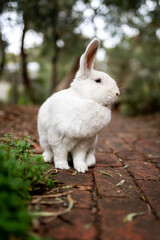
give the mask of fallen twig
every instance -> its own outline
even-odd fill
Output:
[[[42,195],[41,198],[53,198],[67,195],[71,193],[72,192],[73,192],[71,189],[70,191],[61,193],[52,194]],[[39,199],[39,196],[36,195],[32,197],[37,198],[38,197]]]
[[[30,211],[30,215],[34,216],[35,217],[45,217],[58,216],[68,213],[73,207],[75,201],[73,200],[70,194],[69,194],[67,198],[69,202],[69,204],[67,208],[65,210],[56,212],[47,212],[43,211],[39,212],[33,212],[31,213]]]

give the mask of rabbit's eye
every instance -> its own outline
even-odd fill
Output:
[[[95,82],[100,83],[101,83],[101,79],[96,79]]]

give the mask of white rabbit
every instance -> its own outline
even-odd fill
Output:
[[[80,67],[69,89],[60,91],[54,94],[46,100],[39,110],[38,119],[38,130],[41,147],[44,149],[43,157],[45,162],[52,162],[54,155],[54,160],[55,168],[64,169],[69,169],[67,158],[69,152],[72,154],[74,167],[77,171],[83,173],[89,169],[87,167],[94,166],[96,161],[94,156],[97,139],[97,134],[110,122],[111,116],[111,111],[107,106],[116,101],[120,93],[116,83],[110,76],[103,72],[97,71],[93,69],[94,61],[99,45],[99,41],[96,37],[90,43],[86,49],[80,60]]]

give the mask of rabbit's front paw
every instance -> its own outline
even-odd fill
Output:
[[[53,154],[52,152],[47,152],[45,151],[42,155],[44,159],[44,162],[48,162],[51,163],[52,162]]]
[[[88,154],[86,158],[86,163],[88,167],[91,167],[95,165],[96,161],[95,156],[92,154]]]
[[[62,169],[67,169],[65,170],[70,169],[69,164],[68,166],[68,162],[61,161],[57,161],[55,164],[55,168]]]
[[[85,162],[81,162],[76,164],[75,163],[74,167],[78,172],[85,173],[86,170],[87,172],[88,168]]]

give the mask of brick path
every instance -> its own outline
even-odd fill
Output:
[[[112,122],[100,135],[96,153],[97,159],[97,165],[87,173],[74,175],[69,171],[59,171],[54,177],[66,185],[76,185],[92,187],[92,189],[84,190],[73,189],[72,197],[76,202],[72,210],[62,217],[57,218],[50,222],[42,225],[40,233],[48,236],[55,237],[55,239],[83,239],[90,240],[94,239],[111,240],[156,240],[160,239],[160,167],[160,129],[158,129],[159,122],[155,123],[154,119],[150,118],[126,118],[122,117],[117,114],[113,114]],[[131,222],[123,223],[123,219],[130,213],[138,213],[144,211],[144,215],[135,217]],[[112,177],[99,172],[100,170],[109,173]],[[122,180],[126,181],[120,186],[115,186]],[[48,208],[51,212],[52,207]]]
[[[73,208],[67,213],[58,217],[52,217],[40,218],[37,230],[38,234],[59,240],[114,240],[160,240],[160,146],[160,123],[159,116],[128,118],[123,117],[114,112],[110,125],[100,133],[96,154],[97,158],[97,165],[85,174],[78,173],[76,176],[74,170],[70,171],[64,171],[60,170],[52,176],[63,184],[61,186],[76,185],[77,187],[65,189],[57,192],[62,193],[72,192],[67,196],[61,197],[56,199],[49,205],[50,198],[47,199],[48,203],[45,205],[40,205],[40,209],[50,212],[54,212],[68,208],[69,197],[75,201]],[[136,217],[130,222],[123,223],[123,219],[130,213],[144,213]],[[99,172],[100,170],[110,174],[110,176]],[[115,186],[119,183],[123,183],[121,186]]]

